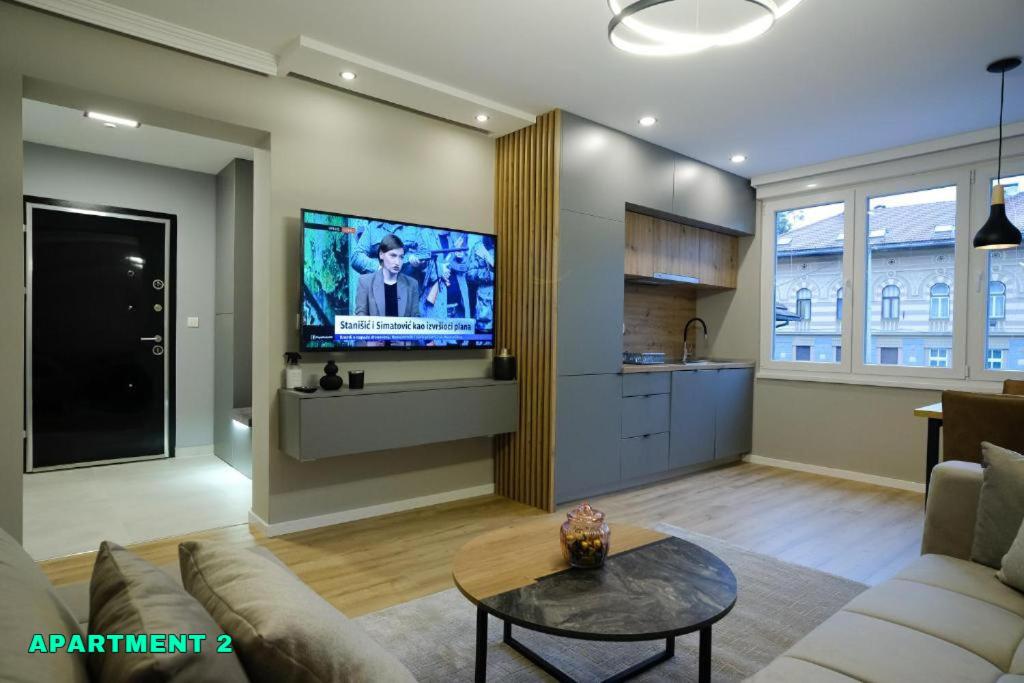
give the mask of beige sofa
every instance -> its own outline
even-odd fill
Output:
[[[858,680],[876,683],[933,683],[942,681],[1004,683],[1024,683],[1024,595],[998,581],[992,568],[969,561],[982,476],[980,465],[954,461],[941,463],[933,472],[927,506],[921,557],[893,578],[864,592],[749,680],[758,683],[847,683]]]

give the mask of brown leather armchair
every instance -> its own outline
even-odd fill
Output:
[[[1012,395],[1024,396],[1024,380],[1020,380],[1006,379],[1003,384],[1003,394]]]
[[[985,394],[955,391],[944,391],[942,395],[943,430],[943,460],[956,460],[981,463],[980,442],[986,441],[1017,452],[1024,452],[1024,396],[1004,394]]]

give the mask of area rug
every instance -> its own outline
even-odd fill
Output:
[[[656,529],[703,546],[723,559],[737,576],[738,597],[735,609],[713,628],[713,681],[740,681],[758,671],[866,588],[864,584],[755,553],[713,538],[661,523]],[[474,678],[475,608],[455,588],[360,617],[356,621],[384,646],[402,660],[420,682],[470,681]],[[515,636],[578,681],[598,681],[658,652],[665,643],[597,643],[561,638],[514,628]],[[490,618],[487,680],[495,682],[545,681],[551,678],[501,642],[501,621]],[[697,633],[677,637],[675,658],[638,677],[637,681],[672,681],[697,680]]]

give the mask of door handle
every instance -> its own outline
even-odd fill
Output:
[[[162,342],[163,340],[162,336],[156,335],[152,337],[141,337],[140,340],[143,341],[149,341],[153,342],[158,343]]]

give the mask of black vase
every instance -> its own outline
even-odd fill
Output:
[[[330,391],[335,391],[340,389],[343,385],[343,380],[339,374],[339,369],[333,360],[327,362],[324,368],[325,375],[319,381],[321,388]]]
[[[492,360],[492,375],[495,380],[507,381],[516,379],[516,358],[509,353],[507,349],[503,348],[500,353],[494,356]]]

